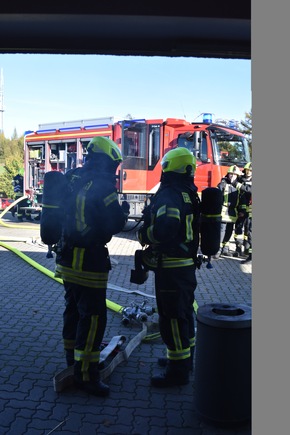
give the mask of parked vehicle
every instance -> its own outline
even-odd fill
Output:
[[[4,198],[0,197],[0,209],[1,211],[5,210],[8,206],[14,202],[14,200],[10,198]]]

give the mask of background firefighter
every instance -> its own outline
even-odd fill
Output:
[[[191,369],[195,342],[193,301],[197,283],[195,273],[196,269],[195,260],[199,243],[199,200],[197,194],[197,189],[193,182],[194,173],[196,168],[196,158],[185,148],[177,148],[166,153],[161,162],[162,168],[161,185],[145,212],[143,226],[138,232],[139,241],[143,246],[149,245],[148,249],[144,251],[143,261],[155,274],[155,281],[156,299],[159,317],[160,334],[167,348],[167,361],[165,373],[151,377],[151,384],[156,387],[168,387],[176,385],[186,385],[189,381],[189,373]]]
[[[248,162],[243,169],[243,173],[237,180],[235,186],[239,191],[244,200],[246,208],[243,218],[237,220],[235,228],[235,234],[234,236],[236,244],[236,251],[238,255],[243,255],[247,257],[245,263],[251,262],[252,256],[252,163]],[[242,242],[238,239],[241,234],[243,238]],[[244,251],[241,249],[244,248]]]
[[[107,320],[106,294],[108,274],[111,267],[108,249],[106,245],[114,235],[123,229],[126,219],[126,215],[119,203],[115,186],[116,182],[116,170],[122,159],[121,153],[117,145],[109,139],[102,137],[95,137],[90,142],[87,149],[88,153],[84,167],[70,170],[64,175],[69,179],[66,206],[66,216],[62,237],[56,259],[56,276],[63,279],[65,290],[65,309],[63,315],[63,335],[64,345],[68,365],[74,365],[74,379],[77,387],[95,395],[106,396],[109,392],[109,387],[101,381],[98,367],[100,355],[100,346],[103,338]]]
[[[233,232],[235,224],[238,218],[242,218],[246,211],[246,207],[244,198],[240,196],[239,190],[235,186],[237,178],[241,173],[240,169],[235,164],[228,169],[226,176],[222,178],[220,182],[217,186],[223,193],[222,218],[221,228],[220,247],[219,251],[212,258],[218,259],[222,255],[232,257],[233,253],[229,249],[230,240]]]

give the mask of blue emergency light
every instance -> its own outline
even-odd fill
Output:
[[[203,122],[206,123],[212,123],[212,114],[210,113],[203,113]]]
[[[234,119],[230,119],[232,120],[229,120],[229,124],[228,124],[230,128],[233,128],[233,130],[236,126],[236,121]]]

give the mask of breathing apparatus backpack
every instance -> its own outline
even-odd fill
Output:
[[[57,171],[50,171],[46,173],[45,172],[43,190],[43,199],[40,223],[40,235],[44,244],[50,245],[54,245],[60,240],[65,216],[65,208],[64,203],[68,193],[68,181],[65,175]]]
[[[213,187],[205,188],[201,193],[201,204],[200,227],[200,246],[202,254],[209,257],[216,254],[220,247],[221,223],[221,215],[223,200],[223,195],[221,190]]]
[[[56,171],[50,171],[45,174],[43,192],[43,204],[40,223],[41,240],[48,245],[54,245],[58,243],[63,235],[65,240],[69,245],[84,248],[105,244],[111,239],[111,230],[108,226],[109,218],[107,208],[104,203],[103,197],[108,188],[108,178],[98,176],[92,171],[84,171],[83,168],[77,168],[72,170],[65,175]]]

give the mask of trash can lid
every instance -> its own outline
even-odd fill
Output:
[[[207,325],[216,327],[237,329],[240,328],[247,328],[251,327],[252,310],[250,305],[242,304],[237,304],[233,305],[229,304],[214,303],[210,304],[206,304],[198,307],[197,314],[197,319],[198,321]]]

